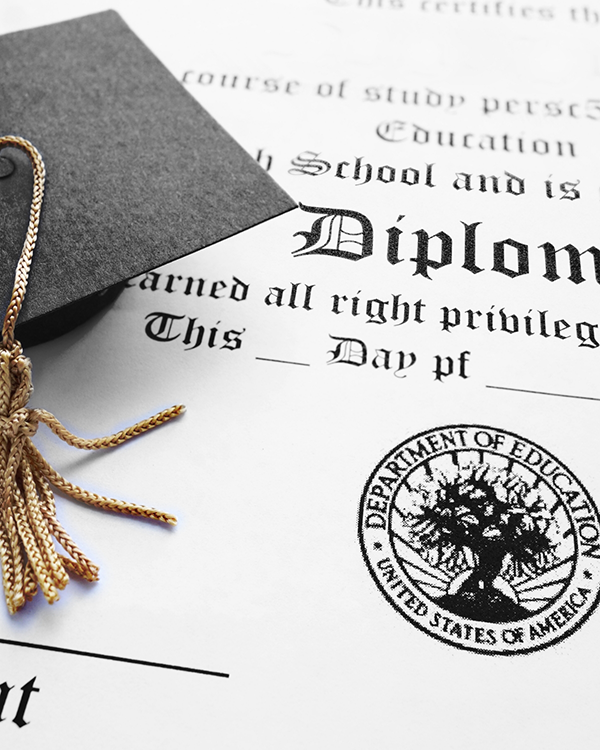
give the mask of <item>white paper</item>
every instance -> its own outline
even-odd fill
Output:
[[[117,2],[115,8],[190,91],[304,207],[138,280],[100,317],[58,340],[31,350],[36,388],[32,404],[53,411],[75,434],[106,435],[175,402],[187,404],[183,418],[103,455],[81,455],[40,430],[35,442],[61,474],[91,490],[169,510],[180,518],[174,529],[90,509],[59,497],[59,518],[101,568],[100,584],[71,583],[52,608],[38,596],[16,617],[0,614],[1,638],[62,649],[53,653],[1,643],[0,682],[8,686],[0,735],[20,747],[105,746],[235,748],[548,748],[594,746],[600,616],[593,612],[600,574],[594,546],[600,485],[596,455],[599,329],[597,251],[597,227],[597,152],[600,7],[593,5],[355,0],[171,5]],[[415,542],[414,520],[444,483],[466,483],[470,465],[496,487],[496,498],[479,519],[460,521],[488,532],[454,547],[456,568]],[[531,609],[532,617],[477,625],[435,602],[441,589],[454,596],[483,559],[491,581],[470,580],[489,594],[490,586]],[[400,445],[420,451],[416,436],[441,430],[457,444],[441,458],[429,443],[430,460],[403,485],[378,465]],[[93,2],[34,4],[5,13],[1,31],[16,30],[104,9]],[[378,505],[364,506],[380,476],[388,476],[398,509],[382,533],[377,530]],[[513,575],[507,566],[544,541],[547,573]],[[226,674],[199,674],[65,653],[68,649]],[[488,549],[501,534],[515,542],[496,578]],[[37,691],[30,694],[22,728],[12,720],[33,676]],[[535,471],[545,462],[552,479],[536,487]],[[374,517],[370,530],[356,527],[360,508]],[[563,501],[554,510],[553,480]],[[393,560],[386,584],[386,553]]]

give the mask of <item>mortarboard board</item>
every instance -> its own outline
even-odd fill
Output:
[[[125,280],[226,238],[295,207],[295,203],[224,130],[176,80],[113,10],[0,37],[0,134],[15,134],[31,140],[44,157],[48,174],[42,218],[28,290],[16,334],[27,346],[71,329],[117,294]],[[0,303],[7,303],[27,226],[32,184],[31,168],[27,156],[15,149],[2,149],[0,159]]]

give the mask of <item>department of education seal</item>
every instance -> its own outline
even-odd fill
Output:
[[[600,597],[600,515],[588,492],[568,468],[543,447],[508,431],[478,425],[454,425],[425,431],[398,445],[380,462],[365,485],[359,512],[359,536],[364,559],[381,592],[392,606],[418,628],[456,647],[492,654],[526,653],[554,644],[579,628],[595,608]]]

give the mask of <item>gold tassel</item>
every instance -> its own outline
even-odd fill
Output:
[[[177,522],[174,516],[157,510],[97,495],[72,484],[55,471],[42,456],[31,440],[40,422],[45,424],[64,442],[79,449],[94,450],[116,446],[181,414],[186,409],[183,405],[174,406],[111,436],[93,439],[82,439],[72,434],[51,414],[45,410],[26,408],[32,392],[31,361],[25,357],[20,343],[14,339],[14,329],[24,298],[37,235],[44,191],[45,167],[39,152],[30,142],[17,136],[0,136],[0,148],[11,146],[21,149],[30,157],[34,174],[34,183],[28,230],[16,271],[13,291],[4,320],[0,350],[0,561],[2,568],[4,594],[9,612],[13,614],[35,595],[39,586],[50,605],[59,599],[58,590],[65,588],[69,580],[68,571],[91,581],[98,580],[98,568],[76,545],[58,521],[52,486],[73,498],[100,508],[153,519],[173,525]],[[66,556],[57,552],[53,539],[61,546]]]

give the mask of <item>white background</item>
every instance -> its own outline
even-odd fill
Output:
[[[296,96],[191,84],[187,87],[254,156],[260,148],[273,156],[272,175],[302,204],[355,209],[369,216],[375,228],[374,256],[356,263],[322,256],[292,257],[316,216],[298,210],[171,266],[164,273],[250,283],[249,299],[240,303],[131,288],[100,317],[55,342],[32,349],[36,405],[49,409],[81,436],[107,434],[170,404],[184,402],[189,409],[181,419],[113,452],[83,456],[41,432],[35,441],[62,474],[90,489],[172,511],[180,520],[174,529],[94,511],[59,497],[59,518],[101,568],[100,584],[73,581],[51,609],[40,597],[14,618],[0,612],[0,637],[231,673],[226,679],[0,645],[0,681],[13,685],[0,726],[0,742],[21,747],[185,747],[215,750],[334,748],[505,750],[593,746],[596,741],[597,660],[600,619],[595,614],[580,631],[551,649],[520,657],[489,657],[446,646],[412,627],[381,597],[360,556],[355,519],[364,482],[383,455],[412,434],[439,424],[482,423],[508,429],[542,444],[568,465],[596,498],[600,490],[596,456],[596,402],[488,389],[489,385],[597,397],[598,352],[571,341],[438,328],[440,306],[489,310],[493,304],[524,316],[531,307],[570,321],[600,321],[594,276],[581,285],[543,280],[537,245],[547,241],[586,247],[597,241],[597,121],[481,113],[481,98],[574,102],[598,96],[598,25],[571,21],[567,4],[554,4],[554,21],[420,10],[418,2],[333,5],[327,2],[173,2],[168,3],[115,2],[114,8],[180,80],[186,70],[299,81]],[[580,155],[575,159],[385,143],[374,134],[377,123],[397,119],[438,130],[574,140]],[[309,149],[334,164],[361,156],[372,165],[436,166],[437,188],[338,180],[330,173],[317,177],[290,175],[291,159]],[[144,316],[161,308],[212,325],[245,329],[242,349],[235,352],[151,341],[144,333]],[[400,328],[331,313],[331,294],[359,295],[364,299],[395,294],[427,302],[427,323]],[[418,364],[405,380],[368,366],[327,365],[332,335],[362,338],[369,346],[417,352]],[[5,7],[0,31],[15,31],[105,9],[102,3],[35,2]],[[455,236],[457,261],[430,280],[413,277],[414,230]],[[365,86],[461,93],[467,102],[459,112],[364,101]],[[530,245],[531,274],[516,280],[490,271],[492,243],[510,236]],[[457,191],[451,185],[458,172],[523,176],[525,196]],[[264,305],[270,287],[314,283],[312,312]],[[462,222],[481,221],[479,247],[485,272],[474,276],[460,267]],[[433,356],[452,356],[471,351],[470,378],[433,382]],[[542,183],[551,175],[560,180],[580,180],[581,200],[547,200]],[[20,686],[35,676],[39,693],[32,695],[23,729],[11,723]],[[401,227],[405,261],[392,268],[384,259],[388,226]],[[316,95],[318,84],[348,81],[344,101]],[[266,362],[256,357],[306,362],[310,368]]]

